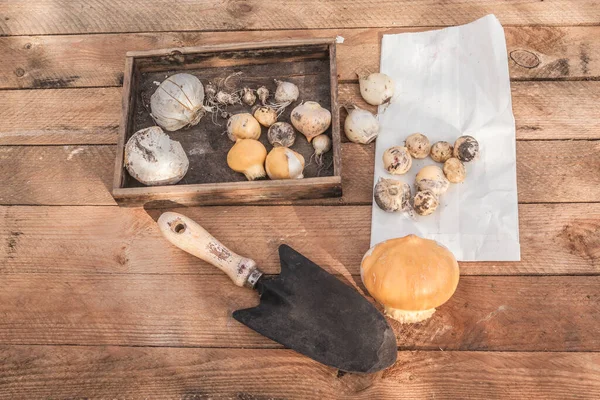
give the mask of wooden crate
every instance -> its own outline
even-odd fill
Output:
[[[147,51],[135,51],[127,53],[123,87],[122,119],[120,127],[112,194],[120,205],[168,206],[177,204],[192,205],[259,203],[279,203],[291,200],[341,196],[341,156],[339,115],[337,97],[337,80],[335,39],[311,39],[240,43]],[[219,78],[223,78],[235,72],[242,74],[230,79],[229,83],[255,88],[264,85],[273,93],[276,86],[273,79],[293,81],[300,89],[299,100],[288,107],[278,120],[289,122],[290,111],[302,101],[317,101],[332,112],[332,124],[326,133],[332,138],[332,150],[324,156],[325,167],[319,170],[314,162],[308,164],[314,148],[299,131],[293,149],[304,156],[307,164],[302,180],[269,180],[247,181],[244,176],[229,169],[225,157],[233,144],[224,133],[226,120],[220,118],[213,122],[210,114],[205,115],[198,125],[166,133],[181,143],[190,161],[190,167],[184,179],[175,185],[149,187],[138,182],[129,175],[123,164],[124,145],[132,134],[140,129],[155,125],[150,115],[149,98],[166,76],[183,71],[198,76],[204,85]],[[229,106],[228,112],[249,112],[250,106]],[[264,126],[260,141],[270,150]]]

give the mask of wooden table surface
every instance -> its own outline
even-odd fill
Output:
[[[440,398],[600,398],[600,2],[572,0],[326,1],[239,0],[219,1],[116,0],[112,1],[68,0],[1,1],[0,13],[0,399],[35,398],[227,398],[248,399],[293,398],[345,399]],[[341,101],[360,101],[353,71],[360,67],[377,71],[382,33],[416,31],[470,22],[488,13],[495,13],[505,27],[517,130],[517,164],[522,261],[461,263],[462,276],[455,296],[428,321],[411,327],[393,323],[399,344],[398,363],[384,372],[367,376],[344,374],[289,351],[231,319],[231,311],[258,303],[254,292],[233,286],[218,270],[181,252],[162,239],[150,214],[140,208],[119,208],[110,196],[125,51],[225,42],[283,38],[344,36],[345,42],[337,46]],[[343,144],[344,198],[275,206],[198,207],[182,210],[240,253],[253,257],[269,273],[278,272],[277,245],[288,243],[343,279],[357,283],[361,257],[369,246],[374,145]]]

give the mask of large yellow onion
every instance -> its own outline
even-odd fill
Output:
[[[151,97],[150,102],[151,110],[151,114],[157,124],[168,131],[175,131],[184,127],[196,125],[205,113],[203,105],[204,95],[204,87],[198,78],[190,74],[184,73],[179,73],[166,78],[159,86]]]
[[[371,296],[384,306],[385,314],[403,323],[414,323],[430,318],[437,308],[449,300],[455,291],[459,280],[459,266],[453,254],[447,249],[435,241],[421,238],[414,235],[409,235],[404,237],[388,240],[372,247],[364,256],[361,266],[361,278]]]

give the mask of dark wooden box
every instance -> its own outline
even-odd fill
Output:
[[[122,121],[120,126],[113,189],[112,194],[120,205],[137,205],[148,204],[157,206],[178,204],[191,205],[207,205],[257,203],[285,203],[292,200],[341,196],[341,155],[339,114],[337,98],[337,82],[335,38],[291,40],[245,43],[131,52],[127,53],[123,89]],[[289,80],[299,86],[300,96],[298,101],[288,106],[279,120],[289,122],[290,111],[302,101],[316,101],[332,112],[332,124],[326,133],[332,138],[332,150],[325,155],[323,168],[319,170],[314,162],[309,164],[313,149],[304,136],[298,132],[296,142],[291,148],[305,156],[306,164],[303,180],[267,180],[247,181],[244,176],[229,169],[225,157],[233,144],[224,133],[226,121],[218,118],[219,126],[212,122],[211,114],[204,116],[198,125],[166,133],[181,143],[190,161],[190,167],[186,176],[177,185],[155,186],[144,186],[131,177],[123,165],[124,145],[132,134],[140,129],[155,125],[150,115],[149,100],[157,85],[168,76],[183,71],[198,76],[204,85],[215,79],[225,77],[234,72],[242,72],[237,79],[240,86],[258,87],[264,84],[273,94],[276,86],[273,79]],[[230,113],[248,111],[251,107],[239,105],[227,108]],[[270,150],[264,126],[260,141]]]

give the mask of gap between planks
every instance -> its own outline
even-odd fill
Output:
[[[163,0],[104,1],[91,7],[83,0],[76,0],[69,2],[38,1],[24,6],[16,6],[16,0],[7,0],[0,4],[0,33],[4,35],[66,33],[159,31],[176,29],[185,31],[200,30],[218,31],[233,30],[251,31],[255,29],[338,28],[397,26],[445,26],[467,23],[491,13],[495,14],[502,23],[519,25],[556,24],[568,24],[572,25],[597,24],[600,20],[600,12],[594,2],[584,2],[576,0],[566,0],[526,2],[508,2],[501,0],[491,0],[483,3],[475,0],[446,2],[439,4],[426,0],[417,0],[409,2],[380,2],[341,0],[333,4],[316,0],[308,0],[292,3],[281,0],[264,1],[259,0],[219,2],[208,6],[203,2],[168,4]],[[133,17],[123,18],[125,14]]]

